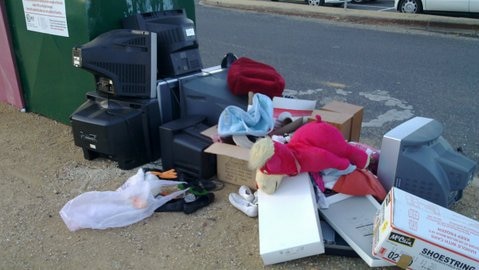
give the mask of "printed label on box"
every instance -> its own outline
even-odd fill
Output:
[[[385,260],[393,263],[403,268],[414,269],[436,269],[477,270],[479,263],[479,222],[394,187],[393,187],[384,202],[375,219],[373,254]]]

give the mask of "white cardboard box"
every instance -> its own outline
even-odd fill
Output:
[[[291,114],[293,120],[299,118],[299,117],[310,116],[312,112],[316,106],[316,100],[312,100],[296,99],[280,97],[273,97],[272,101],[273,105],[273,118],[277,119],[282,112],[287,112]]]
[[[259,228],[259,240],[260,254],[265,265],[273,264],[310,256],[324,253],[324,245],[313,187],[307,172],[293,177],[285,177],[276,192],[272,194],[267,194],[259,190],[258,193],[258,200],[259,212],[258,216]]]
[[[328,223],[354,250],[370,267],[393,266],[388,262],[375,257],[372,253],[373,233],[374,219],[377,211],[381,206],[371,195],[365,196],[353,196],[339,193],[334,195],[328,196],[326,200],[330,208],[320,210],[321,215]]]
[[[438,269],[475,270],[479,269],[479,222],[455,212],[397,188],[393,187],[384,201],[377,215],[375,220],[373,253],[384,260],[395,264],[404,269],[425,269],[429,270]]]

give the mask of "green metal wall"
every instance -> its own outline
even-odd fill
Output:
[[[121,28],[121,19],[129,15],[144,12],[158,11],[183,8],[190,19],[195,20],[194,0],[65,0],[65,9],[69,33],[69,37],[46,34],[27,30],[22,0],[6,0],[6,7],[10,25],[15,54],[17,61],[27,111],[34,112],[55,120],[68,124],[70,114],[85,101],[85,93],[95,89],[94,78],[89,72],[73,67],[71,58],[72,48],[77,45],[84,44],[100,34],[113,29]]]

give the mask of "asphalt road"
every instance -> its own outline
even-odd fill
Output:
[[[261,13],[249,12],[198,5],[196,11],[198,34],[203,60],[206,66],[217,65],[226,52],[232,52],[239,56],[246,56],[273,65],[286,79],[286,92],[298,98],[318,100],[318,107],[334,99],[364,106],[365,110],[361,139],[379,148],[382,137],[387,131],[414,116],[421,116],[436,119],[444,125],[444,136],[454,148],[462,148],[466,155],[477,162],[479,158],[479,111],[477,107],[479,100],[479,70],[478,39],[439,34],[426,31],[414,31],[396,26],[392,27],[381,25],[371,26],[337,23],[329,21]]]

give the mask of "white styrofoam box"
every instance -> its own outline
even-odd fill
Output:
[[[265,265],[273,264],[310,256],[324,253],[324,246],[315,197],[314,190],[308,173],[303,173],[293,177],[285,177],[274,194],[267,194],[259,190],[258,193],[258,201],[259,211],[258,218],[259,226],[260,254]]]

